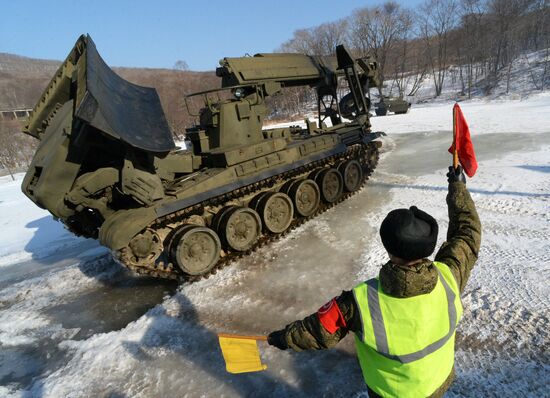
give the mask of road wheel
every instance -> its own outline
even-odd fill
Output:
[[[257,213],[258,211],[258,207],[259,203],[264,196],[269,194],[272,192],[266,191],[258,193],[248,204],[248,207],[254,209]]]
[[[222,219],[223,218],[233,210],[239,207],[235,205],[229,205],[222,208],[216,213],[212,219],[210,226],[210,228],[217,232],[221,237],[220,231],[220,227]]]
[[[218,231],[224,246],[237,251],[245,251],[251,248],[259,238],[262,230],[262,223],[260,217],[256,211],[250,208],[233,206],[221,216]]]
[[[197,276],[208,273],[215,265],[219,259],[221,248],[221,244],[217,234],[211,228],[188,224],[181,227],[174,235],[171,242],[170,254],[172,259],[186,275]]]
[[[334,167],[329,169],[324,169],[317,173],[315,177],[315,181],[320,188],[321,196],[324,201],[329,203],[333,203],[337,201],[341,196],[343,192],[343,179],[341,174]]]
[[[263,223],[264,230],[276,234],[285,231],[289,226],[292,221],[294,212],[292,201],[287,194],[280,192],[268,192],[259,199],[256,209]]]
[[[343,181],[345,190],[349,192],[353,192],[360,188],[363,181],[363,172],[362,168],[360,164],[357,160],[347,160],[349,161],[342,162],[338,168],[338,170],[343,177]]]
[[[313,215],[319,206],[320,200],[320,191],[318,185],[311,179],[305,179],[303,180],[296,180],[292,181],[285,193],[289,195],[292,200],[296,213],[302,216],[307,217]]]
[[[164,249],[162,240],[156,232],[152,229],[148,229],[137,235],[129,242],[129,246],[131,255],[131,260],[132,264],[140,266],[147,266],[154,263],[161,255]]]

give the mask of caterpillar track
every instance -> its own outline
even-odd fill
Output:
[[[171,279],[190,283],[205,279],[217,273],[217,271],[227,266],[233,261],[250,254],[258,249],[279,239],[311,219],[316,217],[359,192],[364,186],[378,163],[379,155],[377,142],[352,146],[343,155],[336,155],[269,178],[233,191],[227,194],[207,200],[185,209],[158,219],[147,227],[154,230],[165,227],[170,224],[182,225],[186,219],[193,215],[200,216],[206,206],[214,206],[223,207],[227,202],[245,195],[256,194],[268,190],[277,184],[281,179],[288,180],[302,176],[349,159],[356,159],[361,162],[363,169],[363,181],[357,190],[350,192],[343,192],[339,199],[332,203],[321,202],[314,214],[304,217],[294,217],[290,225],[284,232],[277,234],[262,234],[256,243],[249,250],[242,252],[226,250],[213,268],[206,273],[196,276],[186,275],[175,265],[171,262],[165,263],[161,261],[157,263],[136,264],[131,255],[131,249],[127,247],[113,254],[114,258],[120,263],[139,275],[149,276],[158,278]]]
[[[136,273],[191,282],[207,277],[234,260],[276,239],[354,194],[362,187],[378,161],[379,132],[372,132],[369,120],[369,88],[378,85],[377,63],[369,57],[354,59],[343,46],[336,46],[336,57],[315,57],[302,54],[257,54],[252,57],[224,58],[215,72],[221,79],[221,88],[191,94],[186,97],[187,111],[197,119],[194,126],[186,129],[186,151],[176,147],[156,89],[138,86],[122,79],[105,64],[89,36],[81,36],[34,108],[24,132],[41,140],[22,185],[23,192],[40,207],[46,209],[76,235],[96,239],[111,250],[115,259]],[[278,106],[267,98],[283,92],[287,87],[309,87],[316,91],[318,119],[305,121],[305,126],[264,128],[264,118]],[[195,96],[203,97],[204,106],[195,114],[192,108]]]

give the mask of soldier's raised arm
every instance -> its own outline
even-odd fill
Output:
[[[468,279],[477,259],[480,247],[481,239],[481,223],[474,203],[466,187],[464,175],[460,166],[456,169],[450,167],[447,175],[449,183],[449,189],[447,197],[449,220],[449,225],[447,235],[447,240],[443,243],[436,256],[435,260],[443,263],[450,267],[457,281],[461,292],[463,292]]]

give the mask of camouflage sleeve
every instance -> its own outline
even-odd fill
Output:
[[[463,182],[454,182],[449,184],[449,191],[447,196],[447,200],[449,217],[449,225],[447,235],[447,241],[443,243],[436,256],[435,260],[443,263],[450,267],[459,286],[461,292],[463,292],[471,272],[477,259],[480,247],[481,239],[481,224],[473,201]]]
[[[352,291],[343,291],[341,295],[335,298],[337,304],[344,318],[346,326],[342,326],[332,334],[321,324],[318,313],[311,314],[302,320],[292,322],[284,328],[286,342],[290,348],[296,351],[329,349],[333,347],[343,338],[347,335],[349,331],[355,332],[359,331],[358,327],[361,327],[358,310]]]

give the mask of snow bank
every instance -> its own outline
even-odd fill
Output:
[[[535,133],[550,132],[550,92],[539,94],[523,100],[511,100],[495,101],[475,100],[459,102],[469,126],[472,136],[488,133],[517,133],[530,132]],[[450,101],[445,103],[413,105],[408,114],[396,115],[392,114],[380,117],[373,117],[371,121],[374,131],[384,131],[389,135],[423,131],[452,131],[452,108],[455,103]]]
[[[61,223],[54,221],[50,213],[40,208],[30,201],[21,191],[21,184],[24,174],[15,174],[16,181],[12,181],[10,176],[0,177],[0,217],[1,223],[0,246],[0,267],[8,266],[25,260],[42,258],[63,249],[80,244],[84,239],[78,238],[64,228]]]

